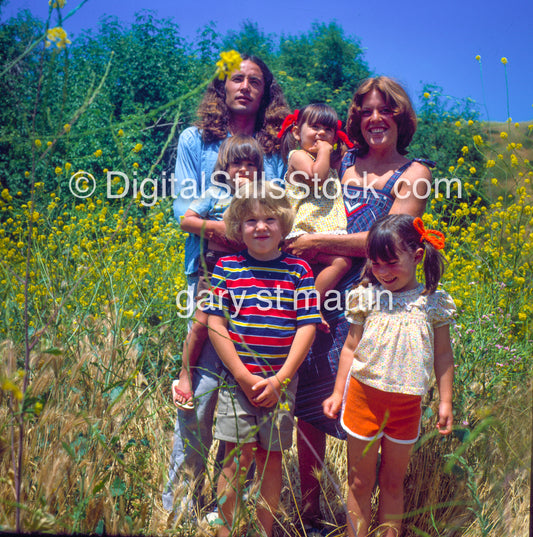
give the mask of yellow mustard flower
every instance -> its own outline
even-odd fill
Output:
[[[119,137],[121,137],[125,134],[124,133],[123,129],[119,129],[117,134],[118,134]]]
[[[71,44],[71,41],[67,38],[67,34],[63,28],[58,26],[47,30],[45,46],[50,47],[54,42],[59,50],[64,49],[66,45]]]
[[[481,60],[481,56],[479,54],[475,56],[475,59],[479,62]]]
[[[59,166],[58,165],[55,169],[55,174],[57,175],[61,175],[63,171],[61,167]]]
[[[34,141],[36,147],[39,148],[42,146],[42,142],[38,139],[36,139],[35,142]]]
[[[503,131],[501,132],[500,133],[500,138],[505,139],[509,138],[508,137],[508,136],[507,132]]]
[[[467,146],[463,146],[461,149],[462,154],[465,155],[469,152],[469,148]]]
[[[500,60],[503,65],[506,65],[508,63],[508,59],[506,57],[502,57],[501,60]]]
[[[487,159],[486,166],[487,168],[491,168],[495,166],[495,164],[496,164],[494,160],[490,159],[488,161]]]
[[[71,125],[67,123],[63,126],[63,128],[65,133],[66,133],[70,132],[71,128]]]
[[[429,99],[430,97],[430,93],[428,92],[424,92],[423,96],[425,99]]]
[[[498,179],[494,177],[494,178],[491,179],[491,183],[494,185],[497,185],[498,183]]]
[[[134,146],[133,151],[137,153],[140,152],[143,146],[143,144],[139,143],[138,143]]]
[[[103,150],[99,149],[94,152],[94,156],[99,157],[102,155],[102,151]]]
[[[215,75],[218,79],[222,80],[239,68],[242,61],[242,58],[238,52],[234,50],[232,50],[225,52],[220,53],[220,60],[216,64],[217,69]]]

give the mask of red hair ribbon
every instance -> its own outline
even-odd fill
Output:
[[[349,139],[346,133],[341,130],[342,128],[342,123],[339,119],[336,134],[337,137],[350,149],[354,147],[354,145]]]
[[[298,119],[299,111],[298,109],[295,109],[293,113],[288,115],[287,115],[282,124],[280,132],[277,134],[277,138],[282,138],[286,131],[296,123]]]
[[[428,242],[438,250],[443,249],[445,245],[445,236],[442,232],[435,230],[430,229],[426,230],[423,222],[421,218],[418,217],[414,219],[413,224],[416,230],[420,234],[421,238],[420,240],[422,243],[425,239]]]

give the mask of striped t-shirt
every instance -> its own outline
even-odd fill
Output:
[[[269,261],[258,261],[245,251],[221,258],[215,267],[212,278],[213,293],[208,297],[201,300],[199,305],[206,313],[228,317],[228,330],[239,356],[250,372],[271,374],[281,368],[289,352],[297,328],[306,324],[320,323],[321,319],[318,304],[318,294],[315,288],[313,274],[307,262],[291,255],[282,252],[277,259]]]

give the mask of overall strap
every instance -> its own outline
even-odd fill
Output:
[[[405,164],[393,173],[384,186],[383,190],[387,192],[391,192],[394,185],[398,178],[403,174],[405,170],[409,168],[413,162],[418,162],[423,164],[431,168],[435,167],[435,162],[427,159],[423,159],[415,158]]]

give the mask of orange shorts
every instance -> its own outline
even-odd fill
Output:
[[[419,437],[421,416],[421,396],[389,392],[385,392],[363,384],[350,375],[349,385],[347,387],[341,420],[341,424],[348,434],[359,439],[369,441],[384,436],[395,443],[408,444],[415,443]]]

